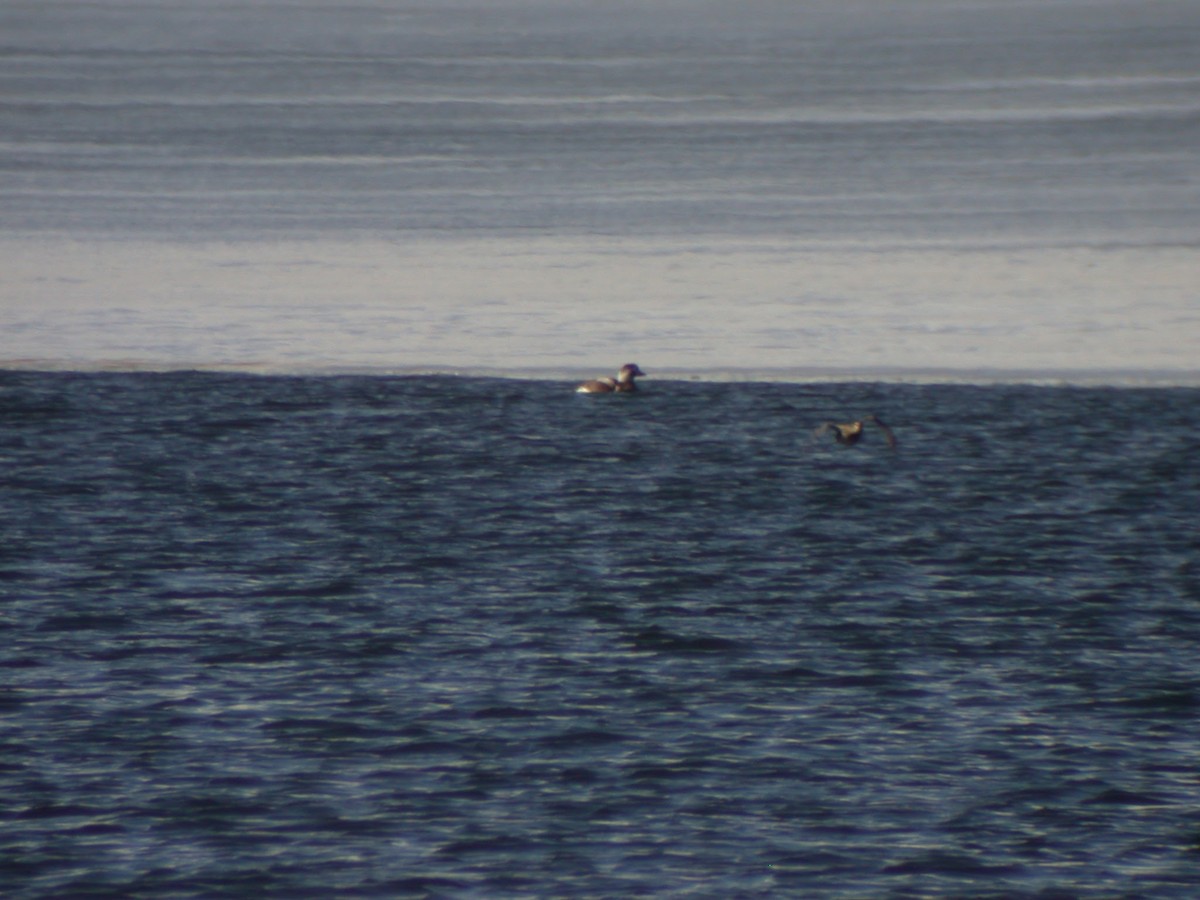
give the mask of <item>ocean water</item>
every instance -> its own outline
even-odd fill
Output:
[[[934,368],[971,381],[981,372],[1064,373],[1075,382],[1115,370],[1121,382],[1196,383],[1200,322],[1194,284],[1200,234],[1200,6],[1173,0],[1058,0],[1054,2],[693,0],[593,4],[569,0],[477,0],[440,4],[371,0],[201,4],[187,0],[9,0],[0,10],[0,365],[25,368],[214,368],[295,373],[330,371],[493,373],[613,368],[628,360],[689,375],[767,370],[786,378]]]
[[[1087,0],[1021,5],[937,0],[891,5],[867,0],[820,4],[754,0],[744,5],[674,0],[600,7],[560,0],[435,5],[373,0],[352,5],[284,0],[200,7],[186,0],[96,3],[7,3],[5,72],[14,88],[7,107],[6,160],[25,179],[6,192],[5,229],[234,235],[441,232],[714,235],[737,234],[886,241],[943,239],[1176,242],[1196,239],[1197,75],[1193,66],[1200,15],[1190,4],[1152,0]]]
[[[6,897],[768,897],[1192,897],[1200,877],[1200,566],[1197,390],[1008,385],[711,383],[647,379],[634,396],[579,396],[570,382],[505,378],[9,372],[0,376],[0,875]],[[851,449],[813,433],[822,423],[874,411],[895,430],[895,451],[873,430]]]
[[[66,897],[1192,897],[1200,880],[1198,484],[1200,167],[1200,5],[1172,0],[579,1],[5,0],[0,12],[0,895],[24,900]],[[636,397],[577,397],[571,386],[633,360],[649,373]],[[894,452],[874,429],[849,449],[813,429],[873,412],[896,429]]]

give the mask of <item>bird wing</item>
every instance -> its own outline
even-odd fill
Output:
[[[874,424],[883,432],[889,447],[894,449],[897,445],[897,441],[891,428],[875,416],[873,419]]]
[[[822,437],[835,427],[834,423],[830,422],[825,422],[813,430],[813,437],[818,438]]]

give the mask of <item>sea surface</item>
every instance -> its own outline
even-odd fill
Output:
[[[253,4],[197,4],[188,0],[12,0],[5,4],[5,231],[137,232],[159,236],[364,233],[392,236],[415,232],[521,234],[803,235],[824,240],[923,240],[1176,242],[1196,239],[1197,161],[1200,9],[1172,0],[1060,0],[1048,3],[917,0],[908,3],[676,0],[598,5],[569,0],[509,0],[436,4],[374,0],[262,0]]]
[[[73,898],[525,897],[1192,898],[1200,881],[1200,301],[1200,4],[1170,0],[451,0],[103,0],[3,0],[0,20],[0,896],[22,900]],[[572,386],[632,361],[649,373],[636,396],[580,397]],[[874,413],[896,431],[894,451],[877,428],[849,449],[814,430]]]
[[[1196,261],[1200,238],[1200,4],[1170,0],[827,0],[656,0],[595,3],[578,0],[257,0],[253,3],[200,3],[193,0],[5,0],[0,22],[0,367],[75,369],[194,368],[297,373],[324,371],[512,373],[639,364],[693,375],[767,369],[784,378],[934,368],[959,381],[982,371],[1065,374],[1076,382],[1101,369],[1124,383],[1200,383]]]
[[[0,876],[5,898],[328,897],[1193,897],[1200,878],[1200,463],[1200,390],[1024,385],[711,383],[647,379],[637,395],[581,396],[570,382],[508,378],[4,372],[0,378]],[[813,430],[872,411],[895,431],[894,451],[877,428],[848,448]]]

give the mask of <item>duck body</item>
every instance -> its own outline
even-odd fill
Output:
[[[819,437],[832,430],[836,442],[845,446],[853,446],[861,440],[865,431],[865,424],[870,423],[878,428],[883,432],[889,448],[895,448],[897,443],[896,439],[891,429],[876,416],[872,414],[848,423],[841,423],[827,422],[818,427],[814,433]]]
[[[833,431],[835,440],[839,443],[848,446],[852,446],[858,443],[862,438],[865,428],[862,421],[856,421],[849,423],[827,423],[828,429]]]
[[[615,379],[607,376],[583,382],[576,389],[577,393],[631,393],[637,390],[635,378],[646,374],[634,363],[623,365]]]

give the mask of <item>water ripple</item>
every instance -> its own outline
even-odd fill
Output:
[[[0,825],[0,874],[12,896],[605,896],[666,893],[711,896],[1187,896],[1200,875],[1195,809],[1200,620],[1192,523],[1200,492],[1194,449],[1197,391],[843,385],[809,388],[660,383],[637,398],[576,398],[565,384],[441,378],[253,378],[194,374],[77,376],[0,374],[0,569],[5,599],[0,615],[0,782],[10,813]],[[810,428],[864,398],[902,434],[900,450],[813,443]],[[1134,427],[1148,406],[1163,411],[1153,441]],[[1056,442],[1039,439],[1044,420],[1063,424]]]

